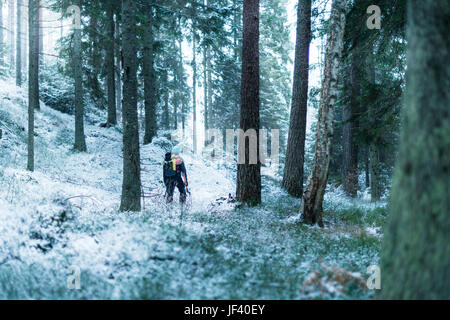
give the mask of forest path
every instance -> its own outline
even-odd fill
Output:
[[[235,210],[232,205],[226,204],[212,208],[211,203],[235,190],[233,171],[204,161],[201,157],[184,154],[192,193],[192,207],[181,217],[178,205],[166,206],[163,201],[162,164],[167,140],[160,138],[141,148],[143,166],[142,179],[144,184],[160,195],[145,202],[145,210],[138,213],[119,213],[122,176],[121,128],[99,128],[105,115],[89,111],[86,120],[87,153],[72,152],[73,117],[43,106],[36,114],[36,173],[26,171],[26,92],[6,83],[0,83],[0,122],[8,131],[0,141],[0,241],[0,297],[18,299],[94,299],[169,298],[182,299],[279,299],[326,297],[367,297],[371,295],[357,286],[346,287],[330,278],[323,266],[337,266],[353,272],[359,278],[368,266],[378,262],[379,238],[363,233],[331,228],[319,229],[295,224],[288,217],[298,211],[298,200],[289,197],[271,179],[263,180],[263,203],[260,207]],[[68,275],[75,269],[81,271],[81,290],[70,290],[67,286]],[[336,212],[348,206],[340,197],[327,199],[327,206]],[[302,284],[317,272],[321,290],[310,290]]]

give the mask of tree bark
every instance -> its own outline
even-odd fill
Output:
[[[163,71],[163,83],[164,93],[163,98],[164,102],[163,109],[163,119],[162,123],[165,130],[169,130],[170,129],[170,125],[169,104],[169,99],[168,78],[168,71],[166,66],[166,70]]]
[[[368,188],[370,187],[370,183],[369,166],[369,155],[368,146],[366,146],[364,152],[364,158],[365,164],[364,162],[365,168],[365,187]]]
[[[3,1],[0,1],[0,75],[2,74],[4,66],[4,41],[3,32],[4,28],[3,23]]]
[[[94,12],[91,16],[89,22],[89,27],[88,32],[90,47],[89,62],[90,68],[87,72],[88,87],[91,91],[89,92],[93,102],[95,103],[97,107],[101,109],[106,109],[102,102],[104,101],[99,79],[101,61],[101,57],[99,51],[99,43],[97,31],[99,25],[98,20],[97,14]]]
[[[209,92],[208,83],[208,77],[209,55],[209,49],[205,46],[203,49],[203,72],[204,94],[204,145],[207,146],[208,142],[206,139],[207,135],[206,135],[208,128],[208,90]]]
[[[73,57],[72,66],[74,75],[75,89],[74,105],[75,113],[75,133],[74,150],[84,152],[87,150],[85,139],[84,128],[84,101],[83,97],[82,76],[82,69],[79,67],[82,65],[81,50],[81,29],[74,27],[73,46]],[[77,1],[77,5],[80,6],[80,1],[81,0]]]
[[[347,0],[333,0],[331,12],[330,22],[323,73],[323,78],[321,95],[319,107],[319,117],[317,125],[315,151],[313,165],[308,181],[306,190],[303,196],[300,213],[305,222],[312,225],[317,224],[322,227],[322,205],[328,177],[330,160],[332,152],[332,145],[334,112],[337,96],[337,88],[339,65],[343,47],[343,36],[345,27],[345,23]]]
[[[43,22],[43,8],[42,1],[43,0],[39,1],[39,54],[40,52],[39,60],[40,66],[43,66],[44,62],[44,55],[42,54],[44,51],[44,41]]]
[[[261,203],[261,165],[259,155],[259,140],[260,118],[259,111],[260,103],[259,90],[260,86],[259,71],[259,0],[245,0],[243,10],[243,31],[241,97],[240,128],[245,132],[250,129],[255,130],[257,142],[257,160],[256,164],[250,164],[249,154],[250,152],[250,140],[248,145],[244,142],[244,151],[239,148],[238,152],[245,155],[245,163],[238,164],[236,197],[238,201],[252,205],[256,205]]]
[[[118,110],[119,116],[119,120],[122,112],[122,81],[121,54],[121,46],[119,45],[117,46],[116,47],[116,70],[117,74],[116,79],[116,91],[117,91],[116,95],[117,99],[116,106]],[[121,43],[120,31],[119,14],[116,14],[115,29],[115,38],[117,43]]]
[[[344,105],[342,116],[343,124],[343,157],[342,172],[343,188],[346,194],[351,197],[357,197],[358,181],[358,146],[355,139],[359,124],[358,121],[358,116],[360,109],[360,95],[361,91],[360,66],[360,52],[358,48],[356,48],[352,51],[351,74],[351,94],[350,105]]]
[[[114,10],[114,3],[112,0],[108,0],[107,7],[107,29],[106,58],[107,80],[108,111],[107,120],[107,126],[113,126],[117,124],[116,96],[115,79],[115,33]]]
[[[181,96],[181,118],[182,128],[182,132],[183,140],[185,136],[186,116],[186,109],[185,100],[183,96]],[[184,72],[183,62],[182,47],[182,40],[180,40],[179,43],[179,53],[180,73],[180,78],[183,82]]]
[[[123,24],[122,45],[124,74],[123,85],[123,179],[120,211],[141,211],[141,206],[140,200],[141,196],[140,161],[139,136],[137,102],[137,49],[136,26],[136,2],[132,0],[122,0],[122,12]]]
[[[210,89],[209,85],[210,85],[209,79],[210,73],[209,74],[210,66],[210,51],[209,47],[206,43],[203,48],[203,66],[204,100],[204,146],[208,146],[208,142],[206,139],[207,135],[207,131],[209,127],[208,120],[209,122],[208,110],[210,106],[209,101],[210,94],[209,96]],[[208,5],[208,1],[204,0],[203,3],[205,7]]]
[[[22,0],[22,27],[21,25],[22,33],[22,38],[21,36],[22,42],[22,54],[21,63],[23,72],[27,72],[28,54],[28,47],[27,40],[29,35],[28,34],[28,0]],[[43,52],[41,48],[40,49],[40,54]]]
[[[15,66],[15,51],[14,49],[15,45],[14,38],[15,40],[14,33],[14,25],[15,17],[14,4],[14,0],[9,0],[8,17],[8,23],[9,33],[8,31],[9,39],[9,65],[11,74]]]
[[[450,96],[448,89],[450,85],[450,39],[448,35],[448,20],[450,16],[450,3],[446,1],[422,0],[408,0],[407,37],[408,46],[407,63],[407,83],[398,156],[394,177],[389,209],[390,213],[383,241],[381,257],[382,285],[381,290],[383,299],[450,299],[450,219],[449,180],[450,156],[450,118],[449,114]]]
[[[286,154],[286,160],[282,184],[289,194],[296,197],[301,197],[303,192],[304,153],[306,132],[307,105],[308,97],[309,61],[309,52],[311,37],[311,0],[299,0],[298,4],[297,21],[297,28],[293,86],[288,142]]]
[[[22,30],[22,9],[22,0],[17,0],[17,15],[16,20],[17,24],[16,51],[16,85],[19,87],[23,86],[22,85],[22,63],[21,65],[22,59],[22,37],[24,36]]]
[[[197,152],[197,130],[196,103],[196,97],[197,93],[196,89],[197,85],[197,74],[196,53],[196,39],[195,24],[194,22],[192,27],[193,55],[192,65],[193,69],[193,153],[196,154]]]
[[[379,159],[379,151],[377,143],[379,137],[373,135],[369,144],[369,156],[370,160],[369,163],[370,179],[371,201],[374,202],[380,200],[381,196],[381,186],[380,181],[381,165]],[[367,62],[368,78],[374,87],[376,84],[376,78],[374,60],[374,53],[370,52],[367,58]],[[376,105],[369,102],[368,107],[368,115],[373,126],[377,126],[377,114]]]
[[[28,153],[27,170],[34,171],[34,110],[39,108],[39,16],[38,12],[39,8],[39,0],[29,0],[29,49],[29,68],[28,103]]]
[[[153,138],[157,135],[156,94],[155,78],[153,45],[154,41],[153,32],[153,16],[152,7],[146,1],[146,20],[144,26],[144,37],[143,60],[144,93],[145,115],[145,125],[144,144],[148,144],[151,143]]]

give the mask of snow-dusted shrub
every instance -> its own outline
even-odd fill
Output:
[[[42,81],[40,83],[40,99],[48,106],[61,112],[73,115],[74,113],[74,103],[73,105],[74,97],[73,82],[71,78],[67,77],[60,73],[56,65],[45,65],[41,70]]]
[[[56,195],[52,202],[43,205],[38,207],[33,223],[30,229],[30,238],[35,240],[35,247],[45,252],[53,248],[54,244],[63,238],[67,227],[73,222],[75,216],[70,202],[61,195]]]
[[[57,144],[62,145],[67,145],[72,143],[73,139],[73,133],[69,128],[65,127],[62,127],[58,129],[55,140]]]
[[[168,139],[164,137],[155,137],[152,142],[152,144],[161,148],[167,152],[169,152],[171,149],[173,145],[171,141]]]

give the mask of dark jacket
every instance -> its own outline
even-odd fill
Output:
[[[165,154],[165,158],[163,168],[163,177],[166,187],[170,180],[175,180],[179,183],[182,183],[188,185],[187,174],[185,165],[183,160],[180,156],[181,163],[178,164],[174,164],[174,163],[175,159],[172,159],[172,154],[169,152]],[[185,183],[183,180],[182,175],[183,175],[185,179]],[[173,170],[174,166],[175,165],[176,170],[175,171]]]

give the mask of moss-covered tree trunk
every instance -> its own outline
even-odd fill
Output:
[[[424,0],[409,0],[408,5],[408,20],[407,35],[408,43],[406,96],[403,112],[403,122],[398,160],[394,177],[390,208],[390,215],[384,238],[381,261],[381,282],[382,297],[390,299],[450,299],[450,180],[449,176],[450,160],[450,59],[450,38],[448,34],[448,20],[450,16],[450,3],[446,1]]]

